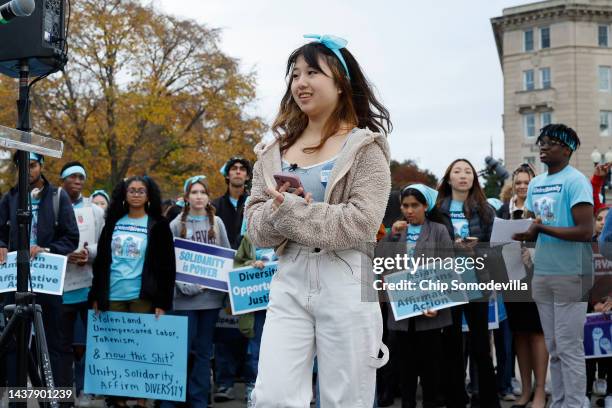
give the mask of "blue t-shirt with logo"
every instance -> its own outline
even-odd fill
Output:
[[[110,300],[115,301],[133,300],[138,299],[140,294],[143,268],[148,239],[148,216],[134,219],[126,215],[119,220],[115,226],[112,237],[111,246],[112,257],[110,279]]]
[[[545,173],[537,176],[530,182],[525,207],[537,217],[541,218],[542,224],[555,227],[572,227],[576,225],[571,211],[574,206],[580,203],[593,204],[592,186],[588,179],[576,169],[569,165],[559,172],[551,175]],[[563,240],[541,233],[537,237],[534,264],[534,275],[581,275],[592,262],[588,260],[586,244]]]
[[[303,167],[299,167],[292,169],[291,164],[284,160],[282,162],[282,172],[292,173],[299,177],[305,192],[310,193],[314,202],[323,202],[325,197],[325,193],[329,178],[330,175],[335,165],[337,156],[326,161],[315,165]]]
[[[450,210],[449,211],[452,224],[454,231],[455,238],[465,238],[469,236],[469,222],[467,219],[463,210],[463,202],[461,201],[451,200]]]
[[[31,196],[31,212],[32,216],[31,220],[30,239],[30,246],[34,246],[37,245],[37,240],[38,220],[38,216],[40,200]]]
[[[414,257],[414,254],[416,243],[421,233],[422,225],[415,225],[409,224],[406,236],[407,249],[407,253],[409,257]]]

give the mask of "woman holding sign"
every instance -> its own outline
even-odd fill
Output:
[[[198,285],[177,282],[175,290],[174,311],[188,317],[189,349],[194,351],[194,361],[188,383],[188,400],[192,406],[207,406],[210,389],[210,360],[213,350],[213,337],[219,311],[222,307],[226,293],[204,288]],[[187,179],[184,184],[184,206],[182,212],[171,222],[170,226],[173,236],[202,243],[231,248],[223,222],[219,217],[215,216],[215,209],[210,200],[210,191],[205,176],[199,175]],[[164,402],[162,406],[174,406],[174,402]]]
[[[488,203],[477,177],[477,173],[471,163],[464,159],[457,159],[449,165],[438,188],[437,208],[442,215],[450,237],[454,240],[456,251],[471,257],[484,257],[483,248],[478,248],[476,244],[489,242],[495,215],[495,211]],[[447,407],[465,407],[466,399],[464,378],[465,374],[462,341],[462,311],[468,324],[471,353],[478,371],[478,387],[481,406],[491,408],[500,407],[496,390],[495,377],[490,351],[488,324],[488,295],[484,293],[482,298],[472,300],[465,305],[452,308],[453,325],[445,329],[445,346],[447,367],[446,372],[447,383],[446,388]],[[465,282],[470,275],[481,281],[486,281],[489,270],[488,259],[485,269],[466,271],[462,276]]]
[[[419,375],[421,379],[423,407],[435,407],[440,384],[441,360],[439,351],[443,349],[441,329],[451,325],[452,321],[450,310],[446,307],[439,310],[425,310],[418,316],[396,320],[389,302],[387,324],[392,351],[397,353],[391,362],[397,366],[403,408],[417,407],[416,394]],[[452,255],[453,244],[435,206],[438,191],[422,184],[413,184],[401,189],[400,196],[402,219],[394,223],[391,231],[380,247],[390,251],[383,256],[389,257],[402,256],[407,253],[410,258],[445,258]],[[437,271],[435,275],[431,275],[426,278],[430,280],[442,278]],[[421,278],[414,278],[415,284],[419,280],[425,280],[421,274]]]
[[[98,253],[93,265],[93,281],[89,296],[89,300],[95,312],[104,311],[139,313],[155,313],[158,317],[172,308],[175,276],[175,260],[172,233],[168,223],[161,215],[161,197],[159,187],[150,177],[134,176],[119,183],[114,189],[105,225],[98,242]],[[125,400],[114,400],[116,405],[125,406]],[[138,406],[144,405],[145,400],[138,400]]]
[[[389,351],[382,341],[382,317],[375,293],[371,302],[362,298],[371,289],[372,268],[370,262],[378,229],[383,218],[390,190],[389,147],[385,136],[391,127],[388,111],[376,98],[357,61],[347,49],[345,40],[329,35],[307,35],[315,41],[302,46],[291,54],[287,63],[287,86],[278,115],[272,127],[276,139],[256,148],[258,160],[255,166],[251,199],[247,207],[249,237],[256,247],[276,247],[280,265],[271,283],[269,302],[260,351],[259,370],[252,399],[256,408],[309,406],[314,355],[318,355],[321,407],[371,408],[373,404],[377,369],[386,363]],[[275,179],[288,181],[277,184]]]

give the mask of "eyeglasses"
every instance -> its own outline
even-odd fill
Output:
[[[554,139],[550,139],[546,141],[545,141],[541,139],[535,142],[538,147],[542,147],[546,146],[550,147],[557,146],[564,146],[566,145],[562,142],[558,140]]]
[[[134,195],[145,195],[147,194],[147,190],[143,188],[139,189],[135,189],[129,188],[131,189],[127,189],[127,194]]]

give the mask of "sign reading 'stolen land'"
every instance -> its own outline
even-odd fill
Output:
[[[88,317],[86,360],[84,390],[89,394],[108,395],[161,400],[186,401],[187,348],[187,318],[183,316],[161,316],[157,320],[154,314],[123,313],[117,312],[102,312],[97,315],[90,309]]]

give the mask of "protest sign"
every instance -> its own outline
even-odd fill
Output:
[[[229,272],[229,295],[232,312],[235,315],[266,309],[268,304],[269,298],[270,283],[277,269],[277,262],[266,264],[263,269],[248,267],[240,268],[233,271]]]
[[[46,253],[39,253],[35,258],[30,260],[30,273],[31,277],[30,281],[33,292],[42,293],[62,296],[66,269],[67,257],[61,255]],[[16,265],[17,251],[7,253],[6,263],[0,265],[0,293],[16,291],[16,286],[17,264]]]
[[[612,327],[610,317],[610,315],[605,313],[589,313],[586,317],[586,321],[584,327],[584,342],[585,358],[599,358],[612,357],[612,335],[611,331]]]
[[[467,299],[464,292],[448,290],[451,286],[451,281],[456,280],[458,276],[452,269],[444,270],[421,268],[412,273],[408,271],[395,272],[384,277],[385,283],[396,285],[394,289],[386,289],[394,317],[396,321],[420,315],[427,310],[438,310],[466,303]]]
[[[233,262],[236,251],[226,248],[208,244],[204,244],[189,240],[178,238],[174,239],[176,263],[176,281],[186,283],[197,284],[210,289],[227,292],[228,290],[228,274],[233,268]]]
[[[187,317],[163,315],[157,319],[153,314],[102,312],[97,315],[90,309],[88,317],[84,391],[89,394],[108,395],[178,401],[186,401],[187,350]]]

